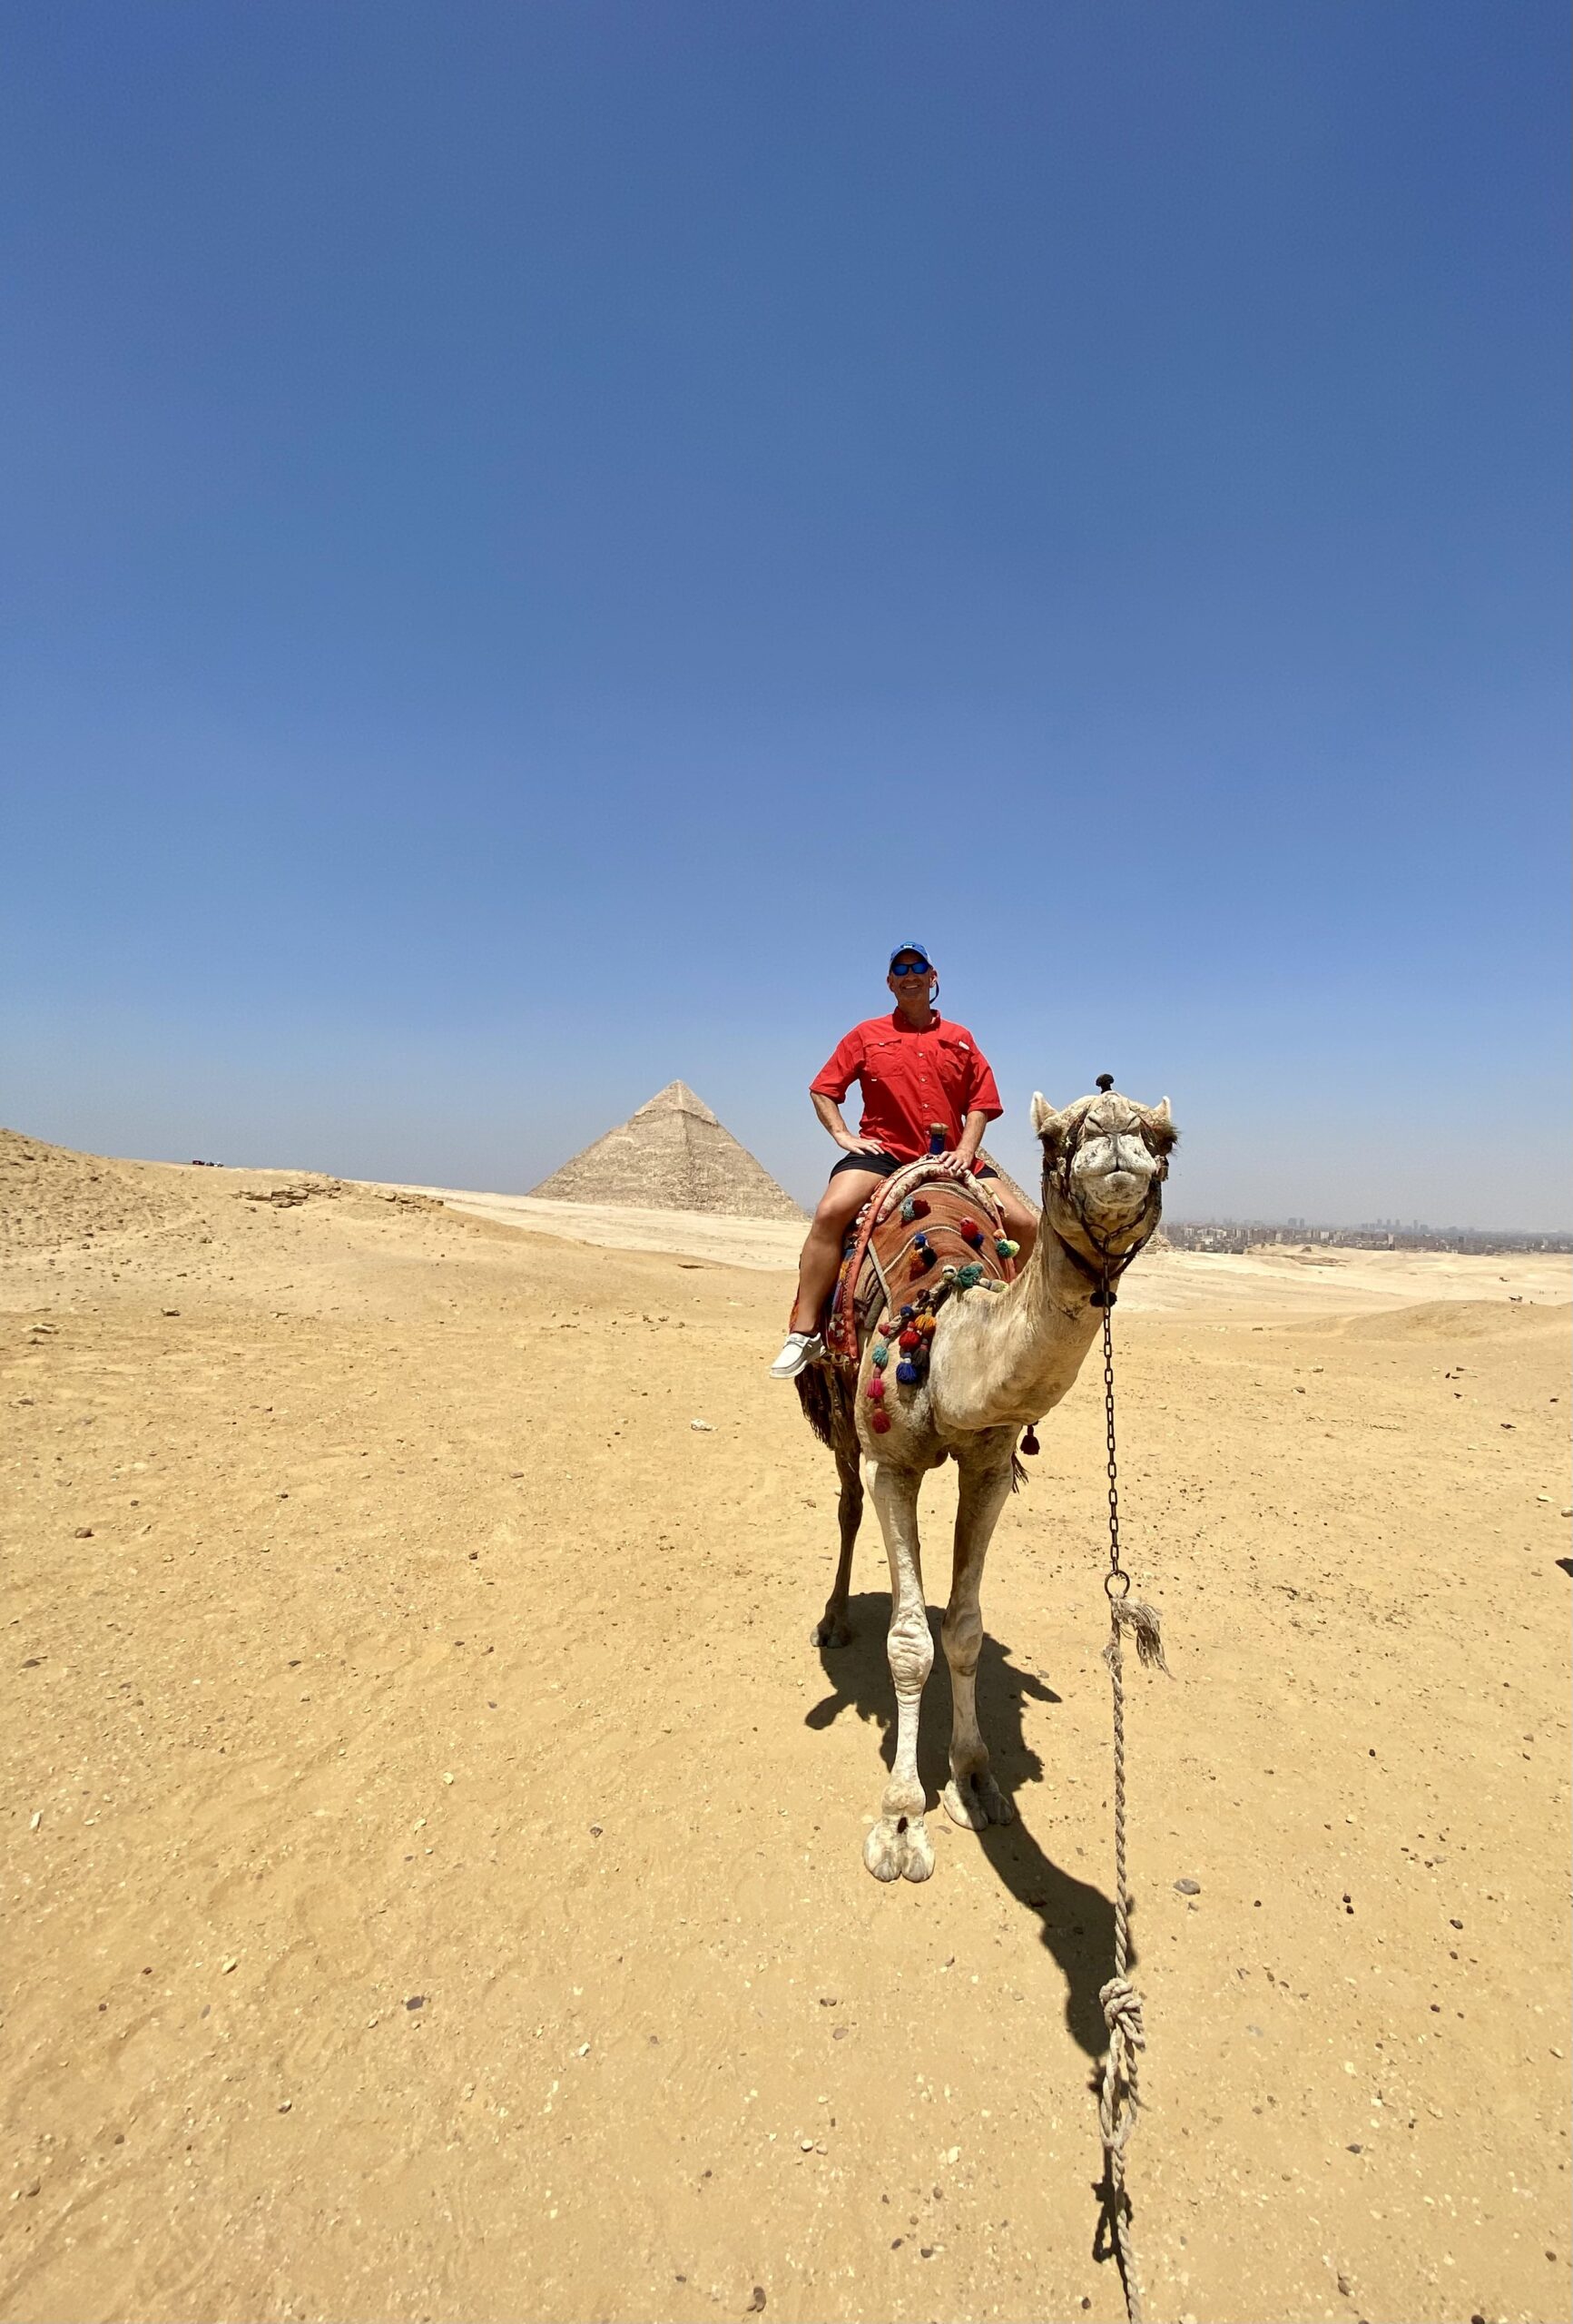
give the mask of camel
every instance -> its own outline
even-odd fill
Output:
[[[982,1635],[979,1590],[988,1543],[1015,1477],[1018,1438],[1065,1397],[1099,1330],[1104,1298],[1156,1228],[1175,1130],[1166,1098],[1149,1108],[1123,1098],[1103,1076],[1098,1093],[1057,1111],[1035,1094],[1030,1117],[1043,1152],[1042,1213],[1037,1244],[1013,1283],[955,1290],[939,1308],[924,1378],[878,1403],[869,1398],[872,1347],[864,1346],[855,1390],[850,1372],[816,1364],[797,1383],[807,1417],[835,1454],[840,1479],[840,1555],[832,1589],[812,1641],[830,1649],[845,1645],[851,1561],[864,1501],[859,1455],[866,1462],[889,1559],[891,1595],[888,1650],[897,1704],[897,1747],[879,1816],[864,1844],[864,1864],[878,1880],[927,1880],[935,1864],[917,1757],[920,1699],[934,1658],[921,1576],[917,1504],[924,1474],[953,1457],[960,1472],[951,1589],[940,1631],[953,1689],[953,1723],[943,1807],[954,1822],[971,1830],[1013,1820],[1014,1808],[993,1777],[976,1716],[975,1684]]]

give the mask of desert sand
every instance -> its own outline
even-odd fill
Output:
[[[885,1568],[870,1516],[845,1651],[808,1645],[834,1558],[834,1477],[788,1391],[769,1383],[796,1231],[767,1222],[662,1221],[270,1174],[102,1161],[0,1135],[0,1310],[5,1337],[6,1986],[0,2315],[11,2319],[558,2319],[1118,2318],[1117,2275],[1095,2251],[1100,2159],[1089,2081],[1110,1950],[1109,1708],[1103,1666],[1101,1404],[1090,1365],[1001,1521],[985,1586],[980,1710],[1020,1821],[979,1839],[933,1816],[935,1879],[880,1888],[859,1856],[883,1779]],[[1145,1260],[1117,1310],[1127,1563],[1163,1614],[1173,1676],[1131,1682],[1133,1919],[1150,2036],[1130,2177],[1152,2319],[1552,2319],[1568,2315],[1567,1265],[1341,1255]],[[925,1701],[926,1774],[937,1792],[949,1710],[942,1658]],[[949,1480],[927,1488],[930,1600],[943,1599]]]

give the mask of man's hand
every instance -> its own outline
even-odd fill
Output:
[[[946,1176],[957,1179],[972,1172],[976,1165],[976,1155],[955,1150],[949,1150],[932,1158],[933,1166]]]
[[[873,1139],[856,1137],[848,1133],[837,1137],[835,1142],[847,1153],[854,1155],[882,1155],[886,1150],[880,1142]]]

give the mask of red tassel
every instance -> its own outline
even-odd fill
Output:
[[[876,1406],[870,1414],[870,1423],[874,1433],[882,1434],[890,1430],[891,1424],[890,1414],[881,1406]]]

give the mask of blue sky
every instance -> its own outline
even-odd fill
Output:
[[[627,0],[496,5],[64,5],[13,13],[0,164],[10,327],[1,393],[5,584],[3,1119],[73,1146],[520,1189],[677,1075],[805,1197],[830,1162],[804,1086],[847,1024],[880,1007],[889,945],[916,931],[996,1066],[1009,1112],[998,1149],[1026,1167],[1031,1089],[1063,1103],[1107,1068],[1133,1096],[1170,1095],[1185,1136],[1171,1188],[1174,1212],[1564,1225],[1541,1140],[1566,1140],[1566,12],[1539,0],[1244,0],[1063,5],[1053,0]]]

